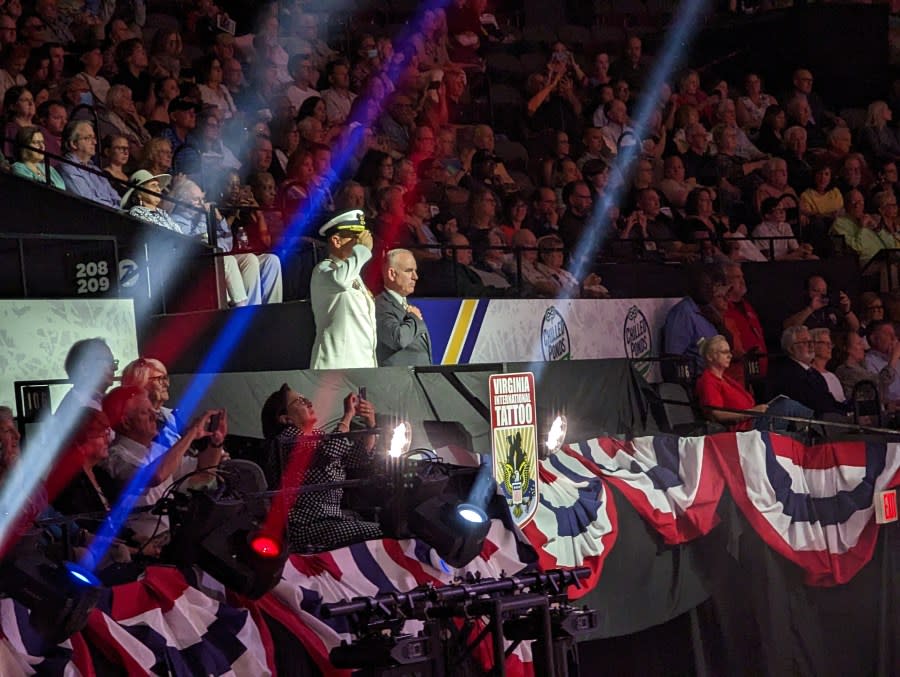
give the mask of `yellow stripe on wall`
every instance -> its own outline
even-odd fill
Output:
[[[461,302],[461,306],[456,319],[441,363],[444,365],[454,365],[458,364],[468,333],[470,329],[477,306],[478,300],[466,299]]]

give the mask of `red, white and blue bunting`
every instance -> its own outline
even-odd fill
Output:
[[[747,432],[734,435],[717,435],[706,438],[736,503],[755,530],[771,548],[805,570],[807,584],[829,586],[847,582],[872,558],[879,528],[874,521],[874,493],[900,485],[900,445],[893,443],[844,442],[806,447],[791,438],[769,433]]]
[[[535,518],[518,533],[511,524],[494,519],[482,553],[464,569],[489,577],[517,573],[529,565],[521,547],[522,533],[535,548],[542,568],[588,566],[592,573],[585,590],[598,584],[605,559],[616,542],[617,513],[608,483],[614,485],[666,542],[676,544],[707,534],[716,524],[715,508],[726,485],[746,519],[770,547],[804,569],[809,584],[825,586],[848,582],[872,556],[878,535],[872,507],[875,492],[900,485],[900,445],[852,442],[806,447],[792,439],[771,433],[745,432],[693,438],[647,437],[624,442],[606,437],[571,445],[540,462],[541,498]],[[274,651],[261,611],[268,613],[295,634],[326,675],[345,675],[327,664],[328,651],[350,636],[346,619],[322,620],[317,615],[320,604],[393,591],[404,592],[424,583],[447,584],[463,571],[451,571],[427,545],[415,540],[397,541],[386,538],[312,556],[291,556],[282,583],[257,603],[227,603],[207,585],[193,586],[173,567],[150,567],[141,581],[115,587],[104,596],[85,630],[59,646],[46,648],[28,623],[26,609],[8,598],[0,601],[0,676],[38,674],[90,677],[94,674],[87,643],[133,675],[164,671],[177,675],[267,675],[274,669]],[[510,675],[533,675],[530,648],[523,644],[506,661]],[[443,457],[468,466],[475,461],[460,450],[443,450]],[[494,661],[485,642],[476,656],[485,667]],[[411,621],[405,629],[413,633],[421,626]]]

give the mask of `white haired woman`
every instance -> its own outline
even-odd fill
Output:
[[[809,418],[814,414],[812,410],[786,397],[779,397],[767,404],[756,404],[754,396],[739,383],[726,374],[732,359],[732,350],[726,338],[722,334],[699,340],[698,347],[706,366],[695,384],[699,402],[711,419],[726,426],[733,431],[764,430],[772,429],[783,432],[787,430],[788,422],[776,418],[782,416]],[[739,410],[746,413],[731,411],[721,411],[721,409]],[[768,416],[753,416],[754,413]]]
[[[888,127],[888,123],[892,120],[892,111],[886,102],[879,100],[871,103],[868,108],[866,123],[859,133],[859,147],[869,158],[881,162],[900,159],[900,143],[894,130]]]

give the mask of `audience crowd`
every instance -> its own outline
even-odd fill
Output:
[[[900,144],[887,103],[874,100],[853,129],[816,91],[814,73],[803,67],[783,76],[791,85],[783,92],[768,91],[759,75],[749,71],[740,83],[707,80],[695,69],[675,74],[655,92],[646,87],[653,60],[637,35],[624,36],[620,47],[597,50],[585,45],[529,43],[502,12],[490,13],[483,0],[460,0],[411,18],[412,38],[365,32],[374,25],[351,20],[336,31],[332,15],[295,1],[264,4],[252,10],[227,3],[156,7],[153,1],[90,3],[37,0],[0,6],[0,99],[6,124],[3,148],[10,171],[193,237],[206,238],[204,210],[218,206],[219,246],[234,253],[227,285],[231,304],[280,301],[280,271],[260,255],[312,233],[333,213],[363,208],[374,232],[377,252],[402,247],[415,251],[424,290],[433,295],[609,295],[589,267],[594,255],[625,261],[775,261],[823,258],[852,251],[866,264],[882,249],[895,248],[900,235],[895,192]],[[606,241],[582,247],[588,226],[600,222]],[[634,120],[639,100],[654,103],[647,121]],[[516,257],[512,247],[533,247],[539,256]],[[547,263],[553,249],[564,255],[559,264]],[[298,213],[307,227],[290,231]],[[633,162],[615,162],[625,149]]]
[[[596,260],[702,263],[717,282],[697,287],[667,320],[665,352],[687,356],[694,376],[705,366],[696,340],[723,335],[735,356],[728,374],[744,364],[744,353],[765,354],[764,332],[746,298],[739,263],[825,259],[841,254],[856,255],[868,274],[883,272],[877,254],[900,244],[897,192],[900,140],[886,101],[872,101],[863,115],[841,117],[841,101],[825,102],[817,91],[815,74],[803,66],[782,74],[785,91],[772,91],[755,71],[732,83],[709,77],[713,69],[684,70],[652,90],[648,84],[654,61],[639,35],[623,35],[618,46],[530,42],[501,7],[488,9],[484,0],[458,0],[411,18],[412,35],[394,35],[350,16],[336,31],[335,16],[298,1],[244,7],[223,0],[163,7],[141,0],[98,3],[37,0],[0,6],[0,99],[6,123],[3,149],[9,171],[191,237],[206,239],[212,230],[224,256],[225,286],[232,306],[282,300],[282,266],[292,266],[290,257],[272,255],[280,245],[310,239],[330,216],[352,209],[363,211],[378,254],[402,247],[414,252],[421,295],[605,298],[611,294],[590,266]],[[864,349],[890,355],[887,341],[867,340],[883,320],[869,310],[892,299],[821,293],[825,279],[810,279],[809,304],[787,317],[784,328],[826,329],[835,348],[850,344],[843,331],[862,337]],[[635,120],[639,102],[651,102],[648,120]]]

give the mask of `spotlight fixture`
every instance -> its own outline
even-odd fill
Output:
[[[393,430],[388,452],[389,457],[395,459],[399,458],[408,452],[411,444],[412,432],[409,422],[401,421]]]
[[[216,498],[205,492],[191,491],[186,494],[178,494],[164,507],[170,517],[171,541],[163,552],[163,558],[181,567],[197,565],[227,587],[251,599],[257,599],[273,588],[279,582],[288,554],[279,536],[261,531],[261,525],[265,518],[265,510],[253,503],[239,498]]]
[[[567,421],[566,417],[562,415],[558,415],[554,420],[548,433],[546,442],[546,446],[548,453],[552,454],[558,451],[564,445],[567,429]]]
[[[22,540],[7,556],[0,566],[0,593],[12,598],[30,609],[29,621],[33,628],[43,636],[48,645],[58,644],[83,628],[99,598],[102,587],[97,577],[90,571],[72,562],[52,560],[43,550],[37,537],[30,537]]]
[[[408,520],[409,529],[415,536],[430,545],[447,564],[457,568],[463,567],[480,553],[491,524],[484,510],[471,504],[448,502],[443,496],[434,496],[421,503],[411,511]]]

